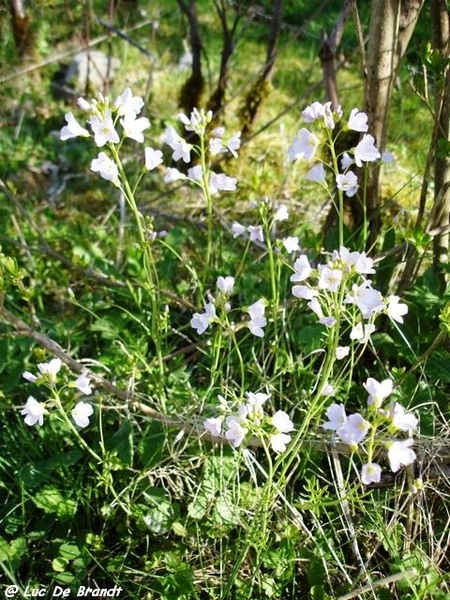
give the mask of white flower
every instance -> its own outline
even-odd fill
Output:
[[[47,375],[51,382],[56,382],[56,376],[60,370],[62,365],[62,361],[58,358],[56,358],[51,360],[47,363],[41,363],[37,365],[39,370],[42,375]]]
[[[281,453],[285,452],[287,444],[291,441],[291,436],[284,433],[278,433],[270,436],[270,444],[273,451],[277,453]]]
[[[259,425],[264,416],[262,405],[270,398],[271,395],[260,392],[256,393],[250,392],[246,392],[247,400],[248,400],[243,409],[242,415],[252,420],[253,420],[254,424]]]
[[[299,242],[299,238],[296,236],[289,236],[283,240],[283,245],[287,252],[290,253],[301,250],[300,249]]]
[[[209,182],[210,193],[214,195],[219,191],[232,191],[236,190],[237,179],[232,177],[226,176],[225,174],[221,173],[218,174],[211,172]]]
[[[310,168],[305,177],[306,180],[318,183],[324,182],[326,178],[326,173],[325,169],[321,163],[319,163]]]
[[[414,451],[411,447],[414,442],[410,437],[409,439],[399,441],[395,441],[391,443],[388,449],[388,457],[391,470],[395,473],[403,466],[407,466],[413,463],[416,459],[416,455]]]
[[[324,117],[324,107],[322,103],[315,101],[310,105],[305,108],[302,112],[303,119],[307,123],[311,123],[320,118]]]
[[[359,444],[367,434],[371,424],[363,418],[358,412],[349,416],[341,428],[337,432],[338,435],[343,442],[351,446]]]
[[[299,159],[311,160],[314,156],[320,142],[319,138],[304,128],[303,128],[298,131],[297,136],[293,140],[291,145],[288,150],[289,159],[292,161]]]
[[[274,217],[273,216],[274,221],[283,221],[288,219],[289,217],[289,213],[288,208],[284,205],[280,205],[275,212]]]
[[[163,162],[163,154],[160,150],[156,150],[150,147],[144,147],[145,159],[145,166],[149,171],[154,169]]]
[[[75,406],[71,412],[72,417],[78,427],[87,427],[89,424],[89,418],[93,413],[93,407],[88,403],[80,401]]]
[[[215,318],[216,314],[215,306],[211,301],[205,305],[205,313],[194,313],[194,314],[190,322],[191,327],[196,330],[199,335],[204,333],[208,327],[211,321]]]
[[[380,158],[381,156],[380,152],[377,149],[374,144],[374,140],[373,136],[369,134],[365,134],[362,139],[354,149],[355,162],[358,167],[362,167],[362,162],[371,162],[376,160]]]
[[[173,183],[173,182],[181,180],[186,179],[186,175],[181,172],[177,169],[175,168],[167,167],[163,180],[166,183]]]
[[[87,111],[91,111],[93,108],[92,104],[85,100],[84,98],[80,97],[77,100],[77,104],[82,110]]]
[[[104,152],[100,152],[97,158],[91,161],[91,171],[98,172],[103,179],[110,181],[117,187],[121,186],[120,185],[118,168],[114,161],[107,156]]]
[[[319,301],[318,301],[317,297],[314,296],[307,304],[310,309],[314,312],[319,319],[322,319],[324,315]]]
[[[76,380],[73,385],[81,392],[85,395],[91,395],[92,393],[92,389],[90,386],[90,378],[85,376],[86,375],[80,375]]]
[[[336,349],[336,356],[337,360],[341,360],[350,354],[350,347],[346,346],[338,346]]]
[[[286,412],[282,410],[277,410],[271,418],[271,423],[276,430],[281,433],[289,433],[294,429],[294,425],[289,416]]]
[[[201,182],[203,178],[203,169],[201,165],[196,165],[188,169],[187,174],[188,178],[192,180],[197,182]]]
[[[114,101],[114,107],[116,108],[118,116],[124,116],[128,114],[132,114],[136,115],[140,113],[141,110],[144,105],[144,102],[142,98],[137,96],[133,96],[130,88],[126,88],[121,95],[117,97]]]
[[[334,395],[335,390],[333,386],[327,381],[323,386],[320,393],[324,396],[326,396],[326,397]]]
[[[314,294],[312,298],[307,304],[310,309],[315,313],[319,320],[319,323],[327,326],[328,327],[333,327],[336,323],[336,319],[331,316],[324,316],[321,306],[317,298]],[[294,286],[293,291],[295,287],[302,287],[300,286]]]
[[[329,129],[334,129],[335,125],[334,118],[335,114],[339,119],[342,115],[342,110],[339,105],[334,112],[331,108],[331,102],[327,102],[323,104],[318,102],[314,102],[309,106],[302,111],[302,115],[306,123],[310,123],[322,118],[326,127]]]
[[[361,480],[364,485],[369,485],[372,483],[379,483],[381,479],[381,468],[379,464],[375,463],[367,463],[363,465],[361,472]]]
[[[310,265],[308,259],[306,255],[302,255],[298,257],[293,266],[295,272],[291,275],[290,280],[292,282],[298,283],[303,281],[307,279],[311,274],[313,270]]]
[[[267,321],[264,316],[265,312],[265,304],[262,298],[247,308],[247,311],[250,315],[250,321],[246,324],[250,330],[252,334],[258,337],[263,337],[264,335],[263,327],[266,327]]]
[[[227,416],[225,423],[228,428],[225,434],[226,439],[230,441],[234,448],[237,448],[242,442],[247,432],[246,428],[242,426],[239,417],[233,416]]]
[[[215,437],[219,437],[222,431],[223,417],[213,417],[205,419],[204,424],[204,429],[208,432]]]
[[[372,333],[376,330],[375,324],[367,324],[369,323],[363,324],[362,322],[358,322],[352,329],[349,336],[351,340],[356,341],[363,344],[368,342]]]
[[[231,276],[225,276],[227,277],[219,276],[217,279],[216,285],[219,290],[225,294],[229,295],[232,293],[235,282],[235,278]]]
[[[353,197],[357,193],[358,187],[358,181],[357,177],[353,171],[348,171],[344,174],[340,174],[336,175],[335,179],[337,187],[341,190],[345,192],[348,197]]]
[[[24,422],[29,426],[34,426],[37,422],[41,427],[43,424],[43,418],[45,411],[43,405],[36,400],[33,396],[29,396],[25,405],[21,411],[21,415],[25,416]]]
[[[264,242],[264,237],[263,230],[262,226],[250,226],[246,227],[250,237],[250,241],[257,242]]]
[[[348,124],[349,129],[359,132],[368,132],[368,122],[367,124],[368,119],[367,114],[361,111],[360,112],[357,108],[353,108],[351,112],[349,117]]]
[[[234,239],[235,238],[243,234],[247,229],[246,227],[237,222],[234,222],[231,227],[231,230],[233,234]]]
[[[93,116],[90,118],[89,123],[94,133],[94,138],[95,144],[99,147],[104,146],[107,142],[112,143],[118,143],[120,140],[119,136],[115,130],[113,120],[111,116],[111,111],[107,110],[102,118],[97,116]]]
[[[189,118],[183,113],[178,113],[178,118],[183,124],[186,130],[187,131],[191,131],[196,133],[199,135],[203,135],[206,129],[207,125],[211,122],[213,114],[211,110],[205,112],[204,109],[200,109],[194,108],[191,113]]]
[[[238,156],[237,151],[240,147],[241,141],[241,132],[236,133],[230,138],[226,140],[222,139],[225,131],[223,127],[219,127],[213,131],[213,135],[218,136],[210,138],[209,147],[209,151],[212,156],[229,151],[235,159]]]
[[[319,265],[319,274],[318,287],[324,290],[328,290],[332,292],[336,292],[338,290],[342,280],[342,271],[339,269],[333,269],[325,265]]]
[[[418,424],[418,420],[413,413],[409,413],[405,411],[404,407],[398,403],[395,403],[393,409],[391,413],[392,421],[393,426],[398,429],[404,431],[410,432],[410,433],[416,429]]]
[[[192,145],[187,143],[176,131],[173,126],[168,126],[165,131],[162,138],[163,142],[170,146],[173,151],[172,157],[175,162],[181,159],[186,163],[190,163],[190,152],[192,148]]]
[[[128,112],[120,122],[124,130],[124,136],[134,140],[140,143],[144,143],[144,138],[143,131],[150,127],[150,122],[147,118],[143,117],[137,118],[135,112]]]
[[[305,285],[295,285],[292,289],[293,296],[303,299],[308,300],[312,299],[318,295],[318,291]]]
[[[368,405],[373,406],[377,410],[380,408],[384,400],[392,394],[393,390],[393,381],[390,379],[386,379],[380,382],[370,376],[363,385],[369,395],[367,401]]]
[[[27,371],[22,374],[23,378],[33,383],[37,381],[43,377],[46,377],[47,381],[52,384],[56,382],[56,376],[61,369],[62,363],[59,357],[51,360],[47,363],[39,363],[37,366],[39,371],[39,375],[37,376]]]
[[[63,141],[80,136],[85,137],[90,137],[89,132],[78,123],[73,114],[69,112],[65,115],[65,119],[68,124],[62,128],[60,134],[60,139]]]
[[[28,381],[33,383],[37,381],[38,378],[39,377],[28,371],[24,371],[26,372],[23,372],[22,377]]]
[[[370,287],[370,281],[365,281],[360,285],[353,284],[352,291],[346,295],[344,302],[348,304],[356,304],[362,314],[363,318],[368,319],[377,313],[383,310],[384,308],[383,298],[380,292]]]
[[[342,155],[341,160],[341,169],[344,171],[353,164],[354,164],[354,159],[346,152],[345,151]]]
[[[347,418],[344,405],[335,403],[329,406],[325,414],[329,420],[322,425],[323,429],[337,431],[342,428],[345,423]]]
[[[387,297],[387,301],[386,312],[390,318],[399,323],[403,323],[403,316],[408,313],[408,307],[406,304],[399,302],[400,298],[395,295],[391,295]]]
[[[351,267],[359,274],[373,274],[376,272],[373,268],[373,259],[367,256],[365,252],[360,253],[355,251],[351,252],[345,247],[341,245],[337,256],[341,260],[347,265]]]

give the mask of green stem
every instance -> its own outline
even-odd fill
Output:
[[[151,244],[145,229],[143,217],[138,208],[136,203],[135,196],[122,165],[117,149],[113,144],[109,145],[114,161],[117,165],[120,177],[121,189],[133,214],[137,229],[140,246],[143,253],[144,270],[147,278],[147,285],[151,303],[152,311],[151,327],[152,337],[156,352],[156,356],[159,372],[159,376],[157,380],[158,393],[163,411],[165,408],[164,380],[165,372],[160,332],[160,312],[159,281],[156,266],[151,247]]]
[[[62,405],[61,401],[57,392],[53,390],[53,399],[58,409],[61,416],[66,423],[72,431],[81,447],[89,453],[98,463],[102,463],[102,458],[93,450],[89,446],[81,436],[75,426],[69,418],[66,413]]]

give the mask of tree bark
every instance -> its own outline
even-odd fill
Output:
[[[231,27],[228,25],[226,3],[222,0],[214,0],[214,4],[221,24],[223,45],[222,48],[220,68],[218,81],[216,89],[211,95],[207,103],[207,108],[213,111],[214,116],[221,112],[223,107],[228,79],[228,70],[229,62],[233,53],[235,45],[235,36],[238,24],[240,20],[241,16],[238,12],[236,13]]]
[[[34,50],[34,46],[29,17],[26,13],[23,2],[22,0],[11,0],[10,7],[12,29],[16,50],[21,58],[32,55]]]
[[[283,0],[272,0],[272,16],[268,40],[265,64],[260,76],[250,91],[246,98],[242,109],[241,109],[242,131],[243,138],[249,134],[251,130],[258,111],[261,104],[268,93],[270,81],[273,73],[277,52],[277,48],[281,27],[283,8]]]
[[[440,73],[436,73],[437,87],[435,102],[435,118],[434,137],[435,149],[434,172],[434,204],[432,212],[433,218],[430,225],[433,230],[437,230],[434,240],[434,265],[438,275],[441,279],[444,288],[449,276],[445,273],[449,260],[450,193],[450,153],[440,151],[439,142],[444,139],[448,144],[450,140],[450,15],[446,0],[431,0],[431,4],[433,35],[433,50],[438,53],[441,68]]]
[[[387,138],[387,127],[393,87],[400,65],[417,22],[424,0],[372,0],[371,14],[366,69],[365,109],[369,119],[369,131],[375,138],[377,146],[381,152],[385,149]],[[376,241],[380,224],[379,208],[380,204],[380,163],[369,164],[367,183],[365,194],[365,208],[369,226],[368,246],[372,247]]]
[[[198,20],[195,0],[189,0],[189,4],[186,0],[177,0],[179,7],[188,19],[190,44],[192,52],[192,69],[190,77],[184,84],[180,93],[179,105],[188,116],[194,107],[200,107],[204,86],[204,80],[202,72],[202,64],[201,59],[203,47],[202,45]]]

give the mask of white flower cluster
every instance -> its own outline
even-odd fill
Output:
[[[307,255],[299,255],[293,266],[294,272],[289,279],[293,284],[292,293],[295,297],[307,300],[309,308],[315,313],[320,323],[328,327],[335,327],[341,318],[347,316],[349,322],[353,324],[349,338],[365,344],[375,330],[374,319],[380,314],[385,313],[395,322],[403,323],[403,317],[408,311],[408,307],[395,295],[390,295],[384,298],[380,292],[372,287],[372,282],[366,277],[375,273],[373,266],[373,260],[363,252],[350,251],[344,246],[332,253],[331,260],[314,268],[310,264]],[[354,315],[343,309],[345,305],[354,306],[358,309],[360,315]],[[339,299],[343,298],[343,305]]]
[[[23,378],[32,383],[45,386],[51,389],[54,388],[57,382],[57,376],[61,368],[62,364],[60,359],[56,358],[46,363],[41,363],[37,365],[38,369],[38,374],[34,374],[28,371],[23,372]],[[33,396],[29,396],[25,405],[21,411],[25,422],[28,426],[32,426],[36,424],[42,426],[44,421],[44,415],[48,412],[44,403],[38,401]],[[94,411],[92,405],[83,401],[78,401],[72,410],[71,415],[74,422],[81,428],[85,427],[89,425],[89,419],[92,415]],[[92,394],[92,389],[90,385],[90,380],[86,375],[82,374],[73,382],[69,384],[69,387],[77,389],[84,397]]]
[[[347,129],[363,133],[361,140],[351,151],[342,154],[340,166],[342,172],[334,172],[335,183],[338,189],[344,192],[349,197],[355,196],[359,187],[357,175],[349,168],[354,162],[358,168],[366,162],[372,162],[381,158],[381,154],[375,146],[375,140],[372,135],[366,133],[368,129],[368,116],[354,107],[351,112],[346,125]],[[301,128],[293,139],[288,151],[290,161],[303,160],[311,162],[316,158],[316,154],[321,142],[318,136],[312,133],[307,128]],[[342,119],[343,113],[339,105],[335,111],[331,110],[331,101],[324,104],[315,102],[302,111],[303,120],[307,123],[317,122],[329,131],[334,129],[337,122]],[[325,184],[326,174],[323,161],[317,159],[306,175],[307,180]]]
[[[60,139],[64,141],[75,137],[93,137],[97,147],[109,147],[120,144],[127,137],[139,143],[144,143],[144,131],[150,127],[150,121],[145,117],[138,117],[144,105],[142,98],[132,95],[130,88],[126,88],[123,93],[112,102],[100,93],[98,98],[89,102],[79,97],[78,104],[81,109],[89,113],[88,123],[91,132],[80,124],[71,112],[65,115],[66,125],[61,129]],[[221,191],[232,191],[236,189],[237,180],[222,173],[215,173],[209,170],[205,174],[201,165],[197,165],[188,170],[187,175],[175,168],[167,167],[163,181],[167,183],[185,179],[198,184],[208,182],[209,193],[213,195]],[[198,149],[179,135],[173,126],[167,126],[161,141],[172,149],[172,160],[191,163],[191,153],[194,149],[198,154]],[[212,131],[209,141],[209,152],[211,156],[230,152],[235,158],[240,145],[240,132],[227,139],[223,126]],[[104,179],[120,188],[120,174],[117,162],[102,150],[91,163],[91,170],[98,173]],[[212,118],[212,112],[194,109],[189,118],[181,112],[178,117],[187,132],[192,132],[204,136],[208,125]],[[144,147],[145,169],[151,171],[164,162],[162,151],[149,147]],[[121,125],[121,136],[118,131],[118,125]]]
[[[232,308],[229,302],[229,297],[233,292],[235,281],[234,277],[230,276],[219,276],[217,280],[216,285],[218,293],[215,299],[212,294],[208,294],[208,303],[205,304],[204,312],[194,314],[190,322],[191,327],[196,330],[199,335],[203,334],[217,317],[216,308],[216,303],[227,312]],[[250,319],[246,324],[252,334],[258,337],[264,337],[264,329],[267,323],[265,316],[265,304],[264,299],[260,299],[245,309],[250,314]]]
[[[204,425],[205,430],[214,437],[222,437],[229,441],[234,448],[238,448],[247,439],[254,438],[269,442],[271,449],[276,453],[283,453],[291,439],[290,433],[294,430],[294,426],[288,414],[282,410],[278,410],[271,416],[265,414],[263,406],[271,395],[260,392],[256,393],[246,391],[246,402],[239,403],[234,409],[230,410],[225,399],[219,397],[223,413],[217,417],[212,417],[205,420]]]
[[[222,173],[216,173],[209,170],[205,173],[202,165],[197,165],[188,169],[187,175],[175,168],[167,168],[164,178],[164,182],[169,183],[185,179],[197,184],[203,184],[206,176],[210,195],[214,195],[221,191],[232,191],[236,189],[237,180]],[[178,134],[173,126],[168,126],[163,134],[162,141],[172,149],[172,159],[176,162],[180,160],[186,163],[191,163],[191,152],[196,148]],[[225,129],[221,127],[213,130],[209,139],[209,154],[213,156],[229,152],[236,158],[240,143],[240,132],[228,139],[224,138]],[[202,137],[206,135],[207,127],[212,119],[212,112],[194,108],[189,118],[181,112],[178,117],[187,132],[192,132]]]
[[[321,426],[326,430],[333,431],[338,439],[353,449],[363,451],[359,446],[366,439],[370,430],[372,443],[366,455],[367,461],[363,466],[361,472],[361,480],[363,484],[377,483],[381,480],[382,468],[378,463],[373,462],[374,447],[382,445],[387,448],[387,452],[390,468],[393,472],[397,472],[401,467],[412,464],[416,458],[416,454],[412,448],[414,441],[411,436],[417,428],[418,420],[414,414],[406,411],[402,405],[397,402],[393,402],[386,408],[382,408],[383,402],[393,393],[393,383],[391,379],[387,379],[380,382],[370,376],[363,385],[368,393],[367,406],[365,417],[358,413],[347,415],[344,405],[335,403],[327,408],[326,415],[329,420]],[[409,434],[409,438],[398,440],[392,440],[390,436],[386,436],[386,432],[393,435],[400,430]]]
[[[78,103],[81,109],[89,113],[88,124],[92,133],[80,125],[72,113],[65,114],[67,125],[62,128],[59,138],[64,141],[76,137],[94,137],[94,141],[97,147],[102,147],[108,144],[118,144],[122,140],[117,130],[118,123],[122,128],[123,138],[130,138],[139,143],[144,143],[144,131],[150,127],[150,121],[145,117],[138,117],[144,105],[142,98],[133,96],[130,89],[126,88],[123,93],[111,103],[108,97],[99,94],[99,98],[88,102],[83,98],[79,98]],[[119,187],[120,183],[118,165],[104,152],[100,152],[91,164],[91,170],[99,173],[101,177]],[[162,152],[151,149],[145,149],[146,165],[148,169],[154,168],[162,162]]]

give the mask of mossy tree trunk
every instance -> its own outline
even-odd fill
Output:
[[[283,0],[272,0],[272,14],[267,46],[266,59],[261,74],[245,98],[241,111],[242,133],[243,137],[249,134],[251,130],[261,104],[269,93],[270,85],[270,81],[273,73],[277,52],[277,47],[281,29],[283,9]]]
[[[395,80],[398,74],[399,67],[417,22],[424,0],[372,0],[368,47],[366,57],[365,73],[366,77],[365,98],[365,109],[369,118],[369,130],[375,138],[377,146],[382,152],[385,148],[387,139],[387,129],[390,105]],[[372,247],[376,242],[380,225],[380,163],[368,165],[367,183],[365,191],[365,209],[369,227],[367,246]]]
[[[204,79],[202,71],[202,54],[203,48],[201,38],[196,6],[196,0],[177,0],[179,7],[188,20],[189,28],[189,37],[192,54],[192,66],[191,75],[184,84],[180,93],[179,106],[189,116],[193,108],[200,107],[204,88]]]
[[[434,265],[444,287],[448,281],[450,210],[450,15],[446,0],[431,0],[433,36],[432,42],[434,55],[436,85],[435,108],[434,149],[434,203],[430,228],[436,232],[434,240]]]
[[[32,57],[34,50],[34,41],[31,26],[30,19],[25,10],[23,0],[11,0],[10,5],[11,23],[15,46],[18,54],[20,58]]]
[[[228,22],[227,3],[225,0],[214,0],[214,4],[220,21],[222,33],[222,47],[220,68],[217,86],[207,102],[207,108],[213,111],[214,116],[217,116],[223,109],[228,81],[229,69],[229,63],[235,48],[235,39],[239,22],[242,15],[236,11],[230,27]]]

